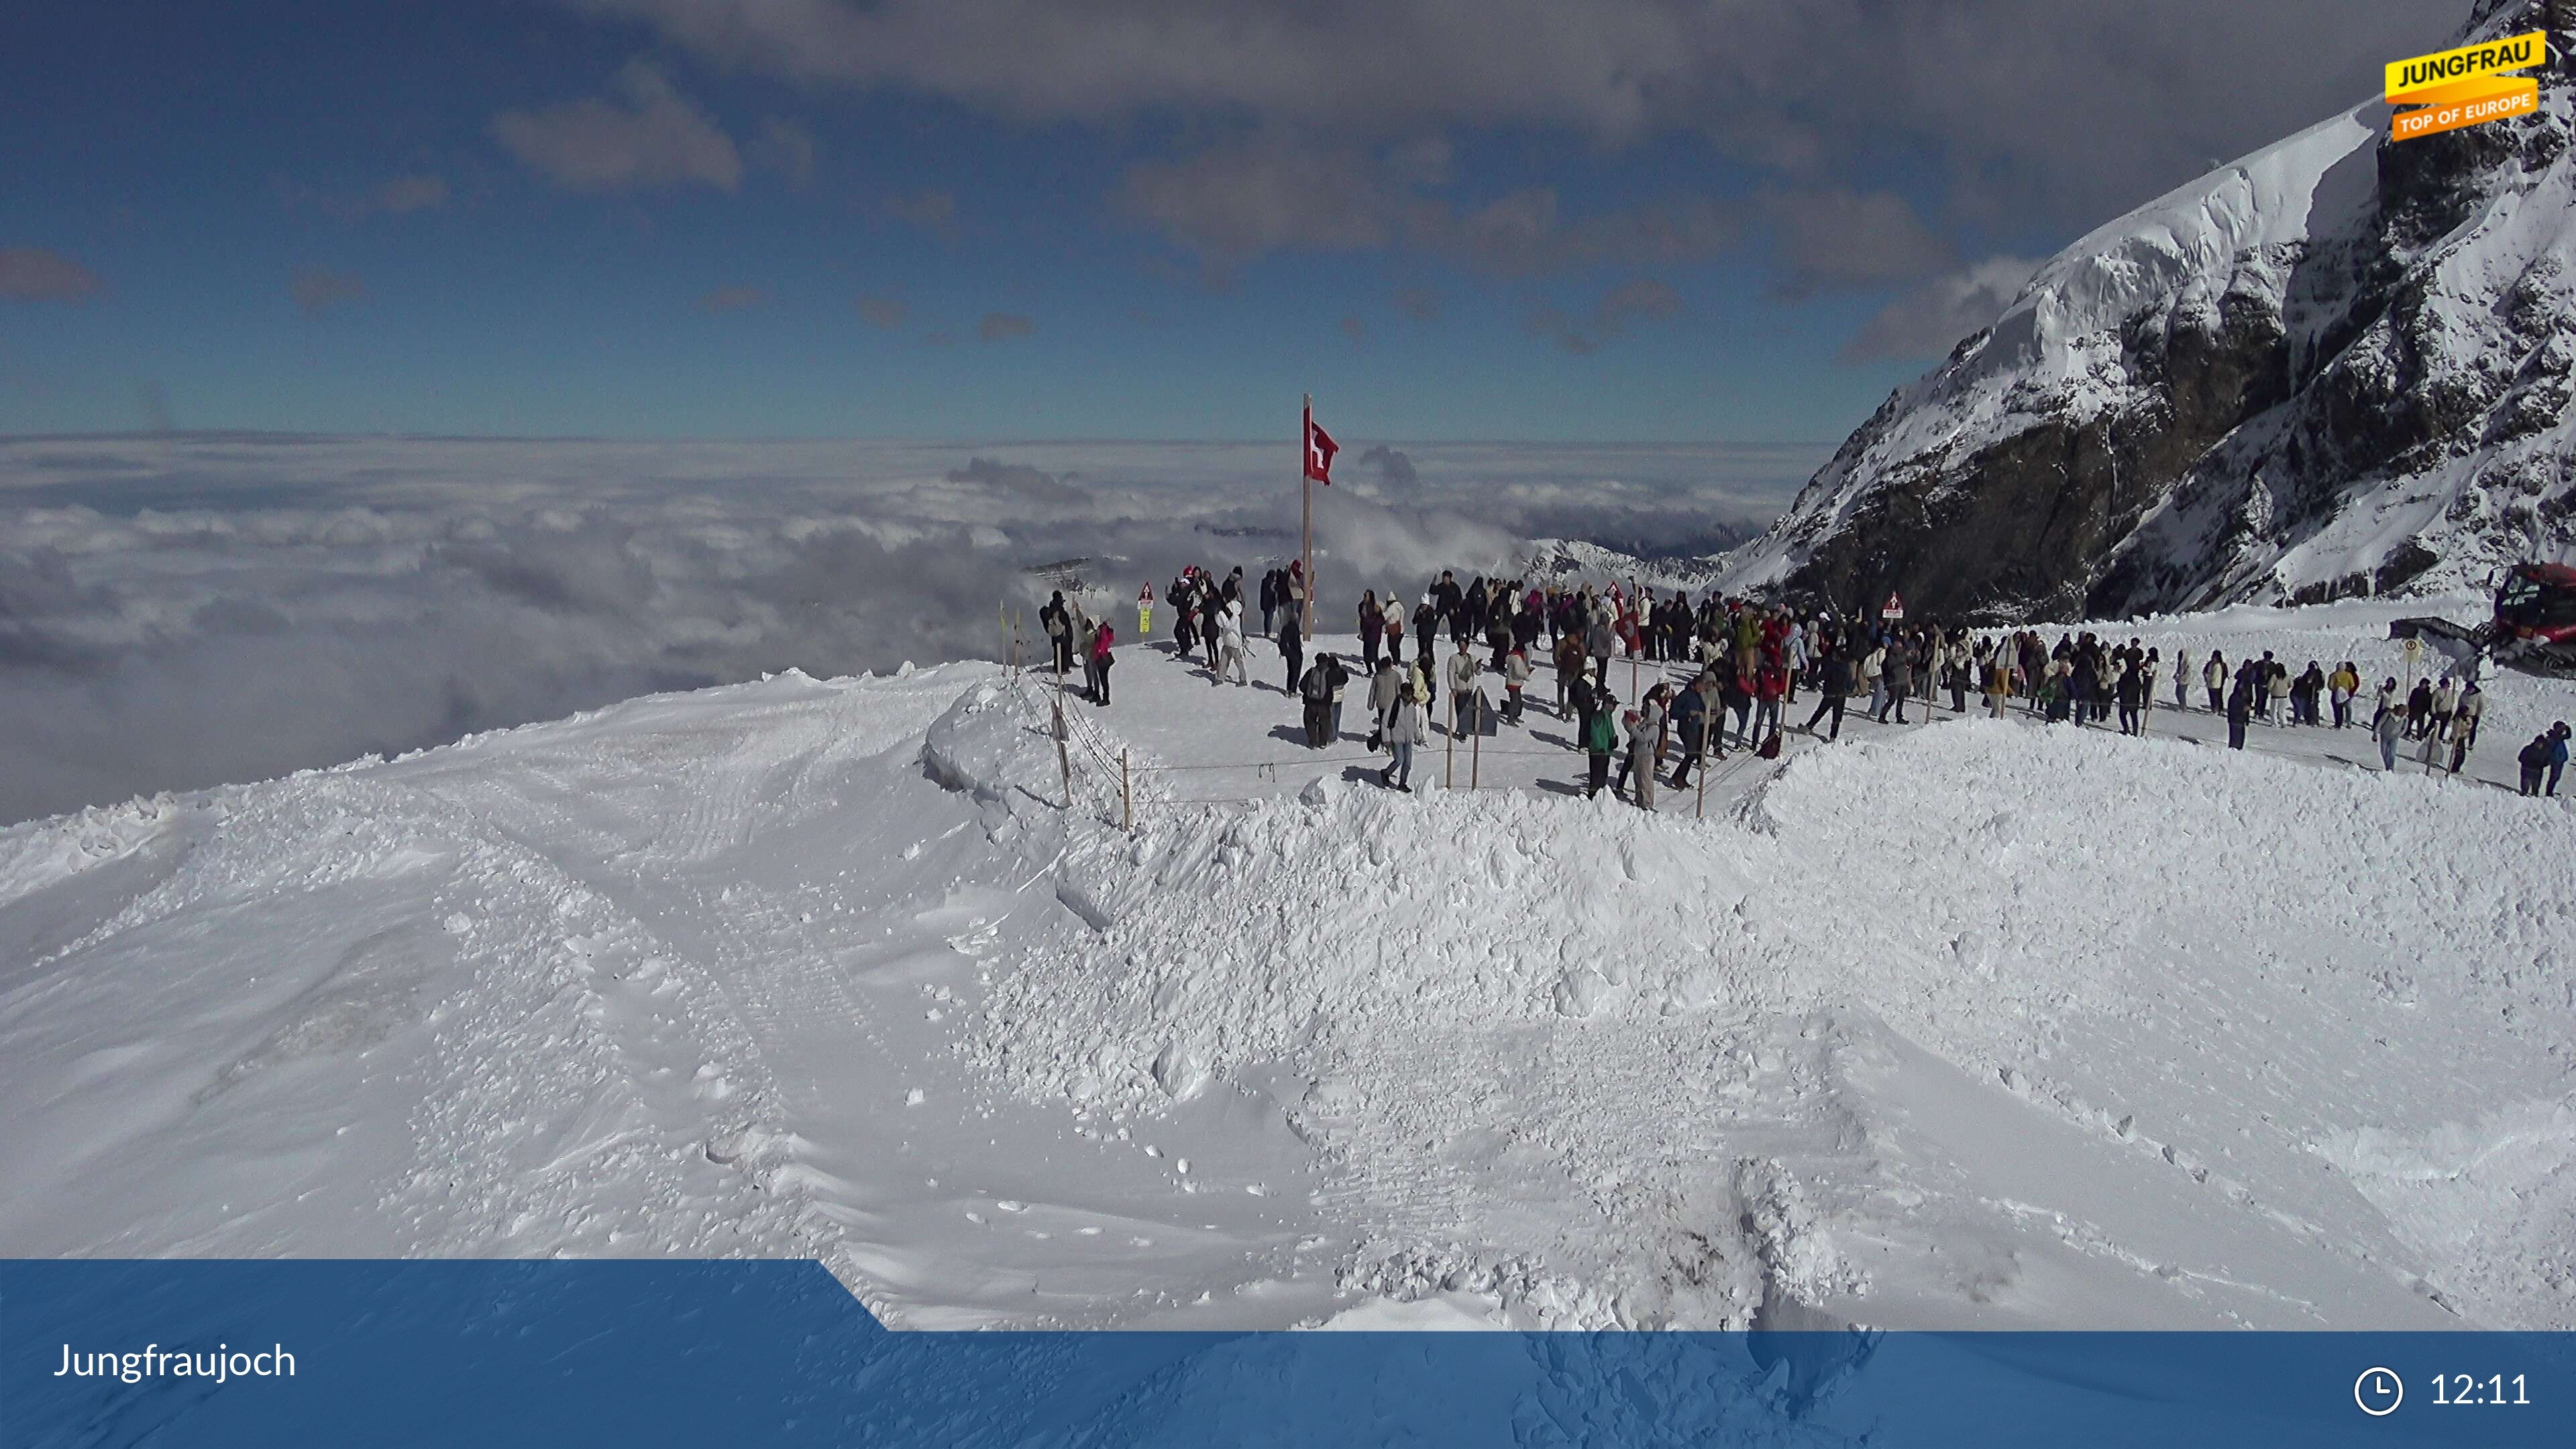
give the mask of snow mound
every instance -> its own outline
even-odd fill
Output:
[[[2044,1322],[2061,1274],[2085,1278],[2095,1322],[2386,1323],[2464,1316],[2531,1327],[2569,1319],[2555,1291],[2461,1268],[2531,1232],[2536,1200],[2514,1186],[2450,1207],[2453,1251],[2401,1250],[2367,1190],[2328,1172],[2316,1146],[2382,1124],[2440,1123],[2568,1072],[2551,1045],[2576,1024],[2576,983],[2561,945],[2576,931],[2576,821],[2497,790],[2361,775],[2177,742],[1979,720],[1807,754],[1732,821],[1701,824],[1545,794],[1402,796],[1337,788],[1074,843],[1058,863],[1100,928],[1000,969],[964,1046],[972,1062],[1025,1097],[1148,1115],[1224,1084],[1263,1096],[1377,1206],[1378,1246],[1346,1267],[1349,1285],[1402,1297],[1480,1291],[1555,1324],[1744,1324],[1793,1304],[1903,1325]],[[2027,1223],[1987,1173],[2060,1190],[2091,1173],[2081,1222]],[[2450,1265],[2395,1274],[2394,1258]]]

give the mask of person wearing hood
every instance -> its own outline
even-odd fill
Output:
[[[1212,685],[1221,685],[1230,673],[1240,688],[1248,685],[1245,639],[1243,633],[1243,604],[1238,600],[1224,603],[1217,617],[1218,639],[1218,664],[1212,675]]]

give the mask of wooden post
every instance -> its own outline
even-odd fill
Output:
[[[1481,731],[1481,711],[1476,732],[1471,737],[1471,790],[1477,789],[1480,781]]]
[[[1129,833],[1133,832],[1132,786],[1128,750],[1122,747],[1120,754],[1122,806],[1122,829]]]
[[[1068,729],[1064,711],[1062,674],[1057,675],[1057,688],[1053,702],[1053,731],[1058,750],[1060,769],[1065,795],[1065,807],[1069,812],[1073,806],[1067,738]]]
[[[1454,748],[1457,731],[1457,696],[1452,690],[1451,721],[1446,738],[1444,765],[1444,790],[1454,788]]]
[[[1697,777],[1697,801],[1695,809],[1695,819],[1704,819],[1708,767],[1706,757],[1707,730],[1704,724],[1702,741],[1694,759],[1694,764]]]

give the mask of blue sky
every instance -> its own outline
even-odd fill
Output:
[[[2026,0],[1899,6],[1868,0],[1661,0],[1181,4],[1176,1],[475,0],[447,5],[22,6],[0,58],[0,433],[218,429],[634,437],[1251,438],[1282,432],[1302,389],[1348,438],[1834,440],[1999,306],[2033,262],[2098,221],[2375,89],[2377,61],[2443,41],[2465,5],[2148,3],[2097,16]],[[2216,42],[2275,56],[2263,87],[2204,61]]]

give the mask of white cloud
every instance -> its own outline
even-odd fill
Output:
[[[354,274],[334,272],[323,267],[306,267],[295,273],[290,282],[289,291],[297,306],[309,315],[317,315],[346,304],[362,300],[369,294],[362,279]]]
[[[1945,355],[1962,339],[1993,323],[2038,268],[2037,260],[2000,255],[1928,281],[1890,303],[1868,321],[1840,352],[1843,361],[1856,362],[1895,358],[1930,358]]]
[[[989,311],[978,323],[977,334],[980,340],[989,343],[1028,337],[1034,332],[1034,321],[1025,315]]]
[[[0,297],[16,301],[81,301],[96,292],[100,283],[89,269],[49,249],[33,247],[0,248]]]
[[[392,178],[376,187],[370,198],[376,209],[395,215],[442,207],[450,198],[450,188],[443,177],[433,174],[412,174]]]
[[[1949,266],[1955,259],[1952,248],[1923,222],[1909,201],[1893,193],[1830,189],[1771,193],[1763,198],[1762,210],[1774,230],[1776,258],[1790,293],[1801,294],[1824,287],[1877,285],[1920,277]]]
[[[718,313],[746,310],[758,306],[765,301],[765,293],[759,288],[746,285],[725,285],[713,289],[699,297],[695,305],[699,310]]]
[[[593,14],[647,22],[674,43],[718,63],[811,83],[929,95],[1009,118],[1108,125],[1167,115],[1402,148],[1458,127],[1565,131],[1613,147],[1656,134],[1690,134],[1804,184],[1822,184],[1888,134],[1927,141],[1962,186],[2034,199],[2061,217],[2087,220],[2137,203],[2199,172],[2208,156],[2237,156],[2359,99],[2387,57],[2437,47],[2467,13],[2466,0],[2149,1],[2074,7],[2057,0],[1957,0],[1935,5],[1890,5],[1878,0],[1531,0],[1242,0],[1217,6],[1193,0],[720,0],[564,0]],[[2266,57],[2259,84],[2211,56]]]
[[[1674,317],[1683,308],[1680,296],[1671,286],[1653,279],[1636,279],[1607,291],[1581,316],[1571,316],[1546,303],[1533,308],[1526,322],[1530,331],[1566,351],[1589,356],[1605,342],[1623,336],[1636,321]]]
[[[938,446],[232,438],[182,434],[160,439],[0,440],[0,740],[0,821],[423,746],[656,690],[738,680],[793,666],[828,675],[994,653],[995,605],[1029,585],[1023,566],[1073,556],[1107,557],[1122,596],[1189,563],[1257,563],[1294,547],[1297,494],[1277,486],[1277,448],[1268,444]],[[1403,509],[1338,489],[1317,530],[1338,577],[1415,586],[1441,566],[1483,567],[1516,532],[1605,531],[1642,540],[1682,540],[1718,521],[1769,516],[1824,455],[1823,447],[1606,449],[1454,444],[1396,449],[1350,434],[1360,482],[1402,484]]]
[[[679,93],[656,67],[639,58],[622,69],[613,85],[619,99],[588,98],[537,111],[504,111],[494,115],[488,130],[496,141],[523,163],[569,191],[600,192],[697,184],[730,191],[739,187],[744,163],[733,141],[715,122]]]

